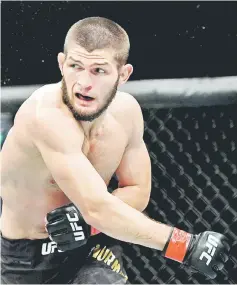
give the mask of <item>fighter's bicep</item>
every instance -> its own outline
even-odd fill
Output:
[[[119,187],[123,187],[136,185],[141,187],[143,189],[150,191],[151,185],[151,164],[149,154],[145,144],[143,140],[141,140],[140,144],[135,145],[137,146],[128,147],[126,150],[118,168],[116,172],[116,175],[119,181]]]
[[[50,109],[42,112],[35,118],[34,126],[31,130],[31,137],[43,160],[57,183],[64,180],[68,180],[70,178],[73,164],[75,164],[74,160],[77,161],[78,167],[80,167],[81,158],[82,154],[81,148],[82,142],[82,138],[75,127],[72,121],[64,116],[59,110]]]
[[[137,101],[133,98],[131,98],[133,103],[131,107],[132,121],[132,126],[131,131],[129,135],[129,140],[122,159],[120,164],[116,172],[116,174],[119,180],[119,186],[122,187],[135,185],[139,186],[146,191],[150,191],[151,179],[151,168],[150,157],[147,149],[143,139],[144,129],[144,122],[141,108]]]
[[[36,136],[35,143],[43,158],[47,167],[57,183],[64,193],[68,196],[70,200],[78,206],[82,212],[86,214],[89,208],[96,207],[100,201],[100,196],[103,200],[103,193],[107,193],[107,188],[104,182],[88,159],[82,152],[81,145],[83,142],[80,134],[75,134],[74,126],[72,124],[70,130],[70,123],[66,127],[64,122],[58,125],[58,129],[53,134],[53,127],[55,122],[49,122],[49,125],[45,125],[48,121],[46,117],[44,117],[45,122],[40,122],[38,126],[40,128],[39,133],[41,137]],[[47,135],[48,130],[52,132]]]
[[[51,152],[51,159],[47,159],[46,164],[56,182],[60,188],[66,195],[80,210],[85,220],[89,223],[89,220],[95,211],[101,207],[105,201],[104,197],[107,193],[107,188],[105,183],[93,166],[87,158],[82,152],[67,154],[59,152]]]

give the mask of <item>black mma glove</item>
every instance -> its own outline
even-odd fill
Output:
[[[188,266],[193,268],[199,272],[205,275],[211,279],[213,279],[217,276],[217,272],[223,268],[225,263],[228,259],[228,252],[230,249],[227,238],[222,234],[210,231],[206,231],[197,235],[193,235],[184,231],[174,228],[169,239],[166,244],[163,251],[164,256],[171,259],[175,260]]]
[[[45,226],[51,240],[57,243],[57,248],[62,251],[72,250],[72,249],[80,247],[86,244],[89,237],[92,235],[99,233],[92,227],[87,224],[84,220],[81,214],[74,204],[70,204],[57,208],[47,214],[46,218],[47,222]]]

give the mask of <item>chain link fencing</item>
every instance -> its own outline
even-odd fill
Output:
[[[125,264],[130,282],[138,284],[146,283],[151,284],[234,284],[237,280],[237,142],[237,104],[225,106],[216,106],[193,108],[161,109],[143,108],[145,127],[144,139],[150,154],[152,165],[152,187],[151,198],[145,213],[153,219],[174,226],[194,234],[208,230],[216,231],[227,235],[232,245],[229,260],[224,269],[215,280],[211,280],[174,261],[164,258],[159,251],[136,245],[123,243]],[[115,189],[116,181],[115,178],[111,183],[110,187]]]
[[[138,100],[142,107],[145,125],[144,139],[150,154],[152,165],[152,190],[150,200],[145,213],[154,220],[174,226],[194,234],[207,230],[213,230],[227,235],[232,245],[229,261],[216,279],[211,280],[174,261],[164,258],[159,251],[127,243],[121,243],[124,249],[124,260],[130,282],[137,284],[145,283],[156,284],[237,284],[237,132],[237,78],[233,77],[223,78],[153,80],[127,83],[125,91],[133,94]],[[16,111],[23,102],[38,86],[24,86],[22,87],[2,88],[1,146],[4,140]],[[110,191],[116,188],[118,182],[113,178],[109,187]]]

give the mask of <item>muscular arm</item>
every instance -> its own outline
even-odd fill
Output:
[[[117,177],[119,181],[119,188],[111,193],[120,199],[127,204],[141,212],[145,209],[149,201],[151,189],[151,164],[149,155],[145,144],[143,140],[144,124],[141,109],[137,102],[134,99],[132,110],[133,122],[133,126],[131,129],[130,138],[126,149],[121,162],[116,172]]]
[[[148,218],[113,195],[108,193],[106,185],[89,161],[80,150],[82,146],[84,137],[82,131],[74,120],[67,118],[59,111],[52,109],[40,114],[33,125],[32,131],[32,135],[34,142],[42,156],[44,161],[58,185],[75,205],[78,207],[86,222],[106,234],[112,237],[126,242],[130,242],[157,249],[162,250],[169,236],[171,231],[170,227],[156,222]]]

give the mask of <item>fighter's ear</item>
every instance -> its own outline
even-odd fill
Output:
[[[57,57],[60,71],[62,76],[63,76],[63,65],[65,61],[66,57],[66,55],[64,53],[60,52]]]
[[[133,66],[131,64],[127,64],[123,66],[122,66],[120,70],[120,74],[119,85],[121,85],[127,82],[127,81],[133,72]]]

